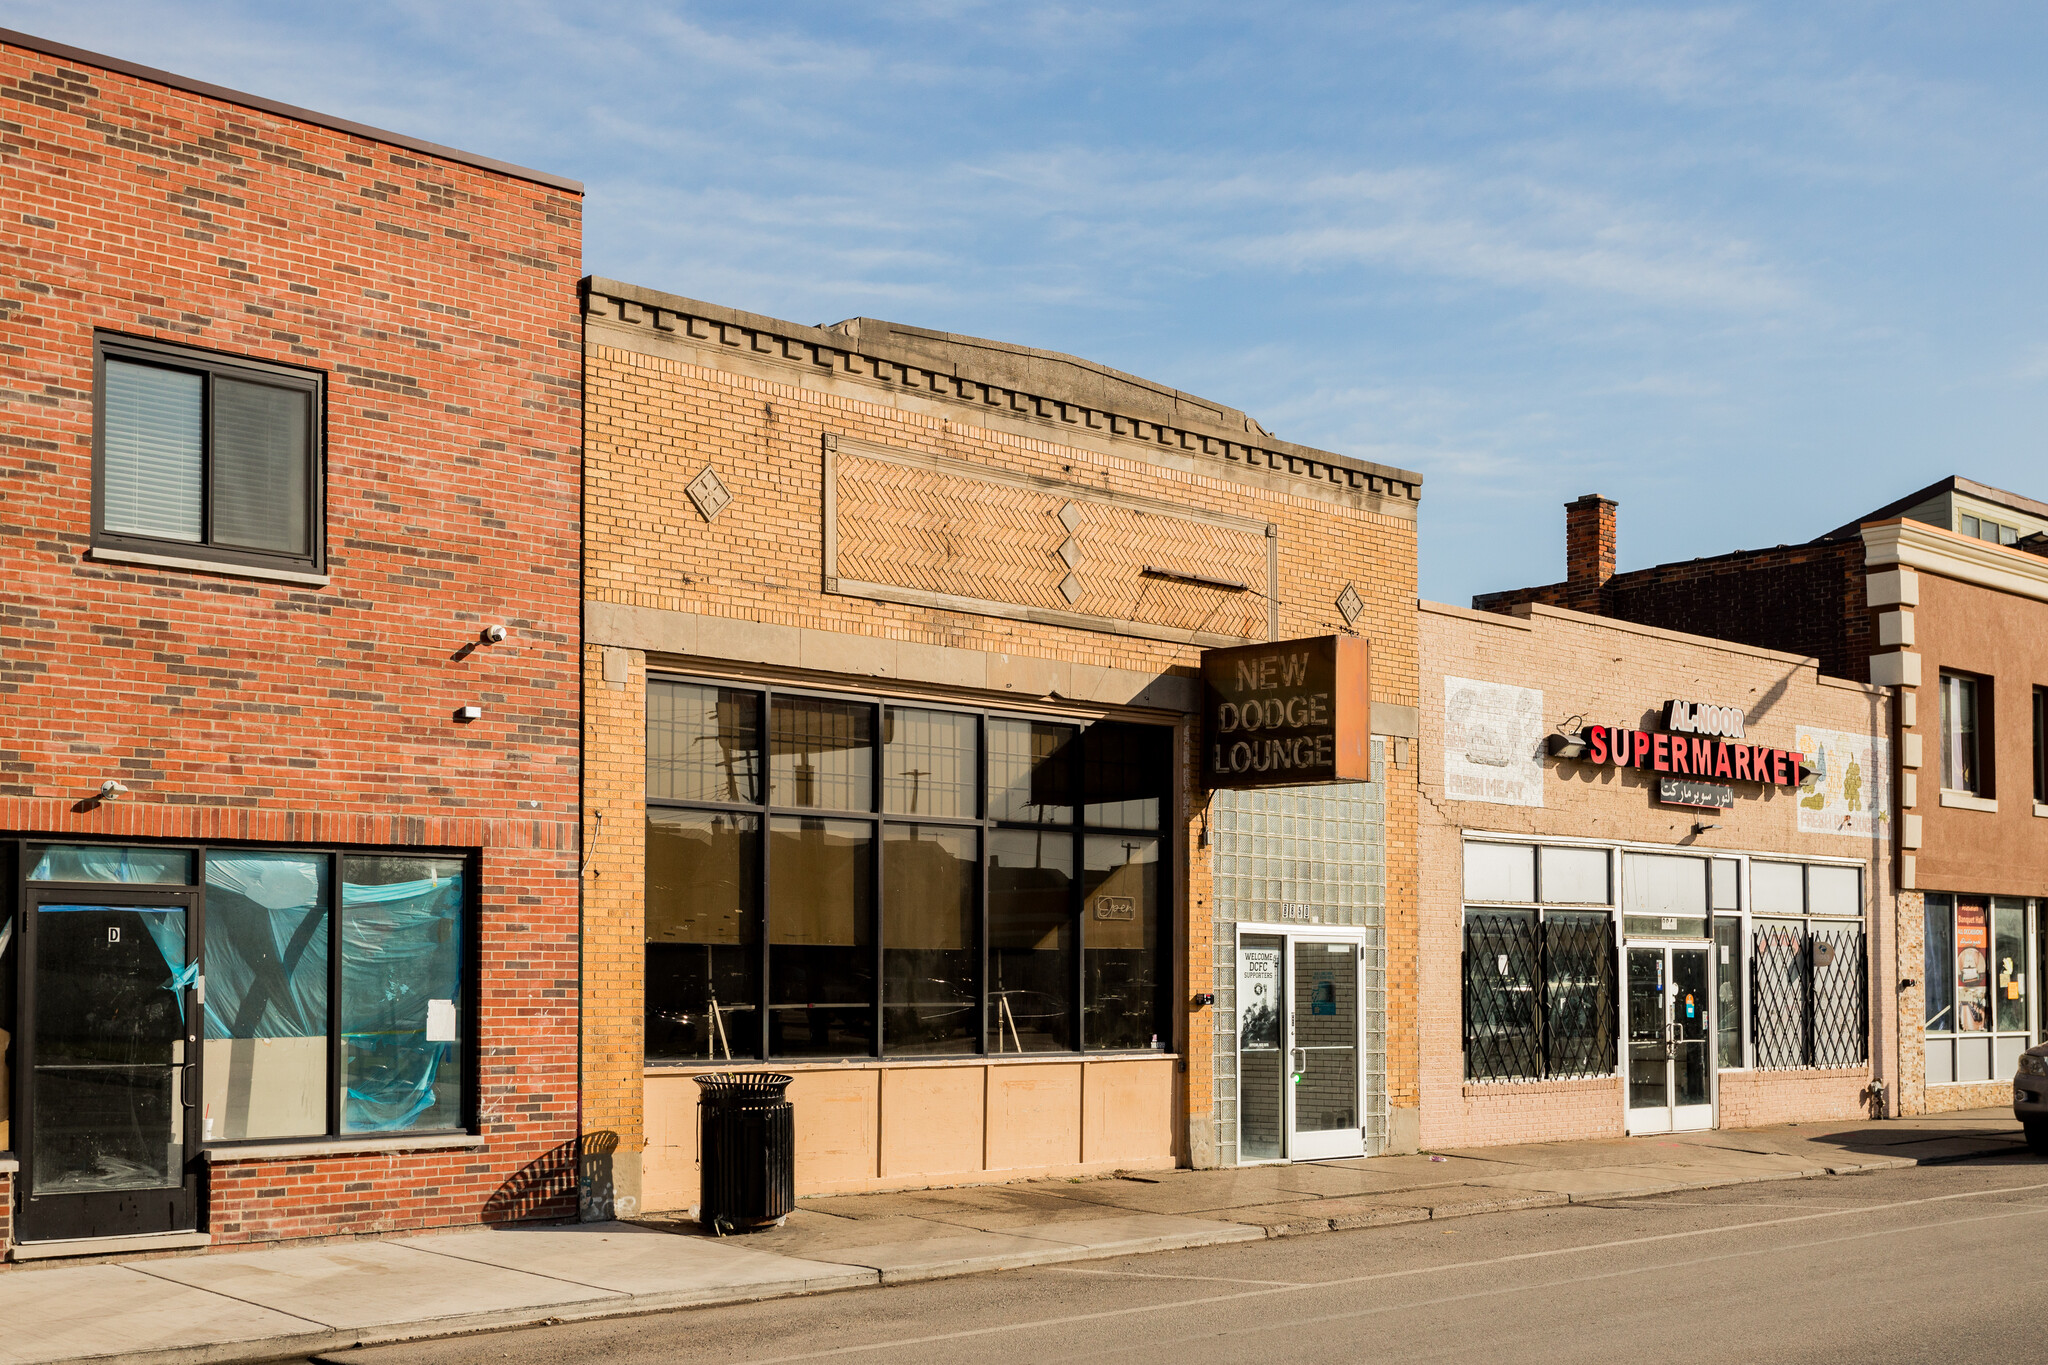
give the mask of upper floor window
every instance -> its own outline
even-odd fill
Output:
[[[1942,785],[1945,789],[1976,795],[1986,794],[1980,750],[1980,706],[1988,687],[1983,679],[1944,671],[1940,678],[1942,767]]]
[[[320,430],[322,379],[315,373],[144,340],[101,336],[97,346],[94,548],[238,565],[320,573],[323,556]]]
[[[2034,802],[2048,804],[2048,687],[2036,686],[2033,690],[2033,736]]]
[[[1962,515],[1959,519],[1961,534],[1997,544],[2014,545],[2020,536],[2017,528],[1969,515]]]

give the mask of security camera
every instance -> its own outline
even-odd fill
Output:
[[[501,624],[493,624],[484,630],[482,634],[483,640],[492,644],[503,642],[508,636],[507,627]]]
[[[98,794],[98,799],[102,801],[111,801],[128,794],[130,789],[125,785],[114,779],[108,779],[103,782]]]

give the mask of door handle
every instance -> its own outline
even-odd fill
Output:
[[[189,1062],[179,1064],[179,1098],[181,1106],[189,1109],[196,1101],[190,1092],[190,1082],[195,1070],[193,1065]]]
[[[1306,1072],[1306,1049],[1297,1047],[1290,1050],[1290,1068],[1297,1076]]]

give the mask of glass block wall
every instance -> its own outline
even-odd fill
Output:
[[[1235,943],[1239,925],[1316,925],[1365,931],[1362,970],[1365,1044],[1362,1081],[1367,1155],[1384,1152],[1387,1136],[1387,959],[1385,919],[1384,740],[1372,741],[1374,781],[1261,791],[1216,791],[1209,808],[1214,908],[1215,1018],[1214,1113],[1219,1162],[1234,1165],[1238,1160]]]

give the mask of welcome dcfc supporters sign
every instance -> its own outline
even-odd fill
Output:
[[[1204,785],[1210,788],[1247,789],[1340,781],[1371,781],[1370,703],[1367,641],[1356,637],[1334,635],[1205,651],[1201,657],[1205,696]]]

